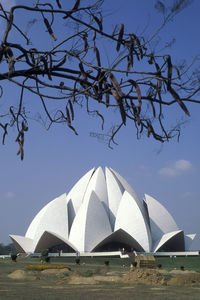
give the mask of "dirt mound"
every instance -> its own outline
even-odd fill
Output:
[[[95,282],[117,282],[121,281],[121,277],[119,276],[110,276],[112,275],[108,276],[96,275],[92,277],[97,281]]]
[[[183,274],[178,274],[173,278],[170,279],[167,283],[167,285],[175,285],[179,286],[186,285],[193,285],[200,284],[200,274],[198,273],[191,272]]]
[[[130,270],[129,273],[122,278],[121,281],[127,283],[141,283],[149,285],[162,285],[166,284],[166,278],[158,271],[154,269],[136,269],[134,270]]]
[[[65,274],[69,274],[71,272],[67,269],[66,268],[62,269],[48,269],[41,271],[41,275],[50,276],[60,276]]]
[[[23,270],[17,270],[9,274],[8,275],[9,278],[20,280],[20,279],[35,280],[38,278],[36,276],[32,276],[34,275],[30,272],[26,272]]]
[[[183,275],[187,273],[188,274],[189,273],[193,273],[197,274],[197,272],[196,271],[184,270],[185,271],[175,269],[173,270],[172,270],[168,273],[171,274],[179,274]]]
[[[70,276],[68,276],[57,282],[59,284],[96,284],[96,280],[92,277],[85,277],[81,275],[78,271],[76,271]]]

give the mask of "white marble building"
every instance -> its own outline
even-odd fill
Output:
[[[172,217],[166,209],[156,200],[149,195],[145,195],[145,199],[141,201],[135,192],[125,179],[112,169],[106,167],[104,173],[101,167],[94,169],[94,168],[85,174],[73,187],[68,194],[64,194],[48,203],[36,216],[31,223],[25,235],[26,236],[10,235],[18,252],[35,253],[47,248],[51,251],[61,250],[64,252],[78,252],[82,253],[87,252],[116,251],[123,248],[129,251],[153,252],[162,251],[181,251],[200,250],[200,239],[196,234],[184,235],[184,231],[180,230]]]

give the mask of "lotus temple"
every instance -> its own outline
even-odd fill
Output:
[[[185,235],[183,230],[178,227],[174,219],[163,205],[151,196],[146,194],[142,202],[138,197],[136,193],[123,177],[111,168],[105,168],[105,174],[101,166],[97,169],[93,168],[82,177],[73,187],[68,194],[63,194],[50,202],[42,208],[32,221],[26,232],[25,236],[13,235],[9,235],[14,243],[16,248],[19,253],[38,253],[48,248],[50,252],[62,251],[64,253],[87,253],[119,251],[121,249],[128,251],[147,252],[192,251],[200,250],[200,239],[198,234],[191,234]]]

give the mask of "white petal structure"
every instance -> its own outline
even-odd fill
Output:
[[[84,202],[78,212],[71,228],[69,239],[70,242],[75,245],[77,249],[81,252],[90,252],[100,241],[112,233],[111,228],[107,214],[102,203],[94,191],[92,191],[88,200]]]
[[[123,194],[118,210],[118,212],[116,217],[115,228],[115,232],[119,229],[123,229],[125,231],[135,239],[141,246],[143,250],[144,251],[149,252],[151,249],[151,239],[149,226],[147,220],[145,219],[144,218],[141,210],[134,198],[126,191]]]
[[[68,194],[64,194],[48,203],[45,207],[43,207],[33,220],[24,236],[14,235],[9,235],[14,243],[18,252],[23,252],[30,253],[39,252],[47,248],[52,252],[60,250],[64,252],[97,252],[115,251],[124,248],[128,251],[136,250],[141,252],[162,251],[181,251],[200,248],[200,240],[199,235],[190,235],[184,236],[183,231],[179,229],[171,215],[159,202],[149,195],[145,195],[145,200],[141,201],[133,189],[122,176],[112,169],[105,167],[105,174],[100,166],[98,169],[93,168],[82,177],[74,186]]]

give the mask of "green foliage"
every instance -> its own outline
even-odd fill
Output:
[[[13,243],[7,244],[9,245],[5,245],[2,243],[0,243],[0,255],[10,255],[8,254],[16,252],[16,250]]]
[[[109,261],[106,261],[104,262],[105,266],[109,266],[110,261],[109,263]]]
[[[85,277],[92,277],[94,275],[94,271],[92,270],[88,270],[83,273],[81,274]]]
[[[75,261],[76,264],[80,264],[80,259],[78,258],[76,258]]]
[[[49,254],[49,250],[47,249],[43,249],[41,252],[41,260],[46,262],[46,263],[50,262],[50,257],[48,256]]]
[[[41,252],[41,256],[44,257],[48,256],[49,252],[49,250],[47,249],[43,249]]]
[[[11,254],[11,260],[15,262],[17,261],[17,255],[15,254]]]

